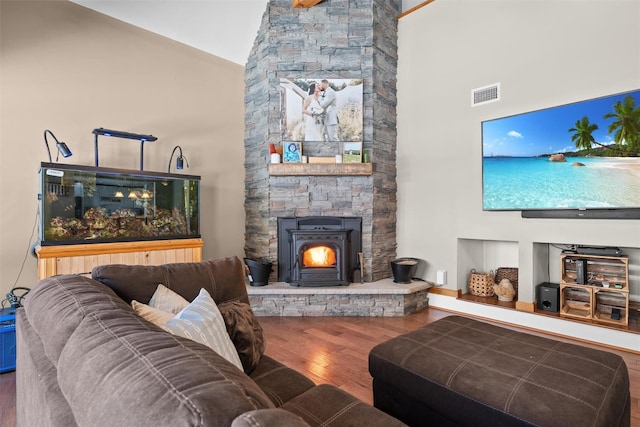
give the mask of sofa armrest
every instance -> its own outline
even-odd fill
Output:
[[[271,426],[284,427],[311,427],[304,420],[292,413],[286,410],[278,408],[273,409],[261,409],[247,412],[235,418],[230,427],[267,427]]]

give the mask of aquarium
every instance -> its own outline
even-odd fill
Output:
[[[44,246],[49,245],[167,239],[200,238],[199,205],[200,176],[197,176],[83,166],[42,163],[39,175],[41,209],[40,244]]]

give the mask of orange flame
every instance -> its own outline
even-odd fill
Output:
[[[303,254],[303,267],[322,267],[331,266],[336,264],[336,257],[335,252],[332,248],[325,246],[318,246],[305,250]]]

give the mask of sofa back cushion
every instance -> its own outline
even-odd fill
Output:
[[[134,314],[126,313],[116,318],[103,318],[93,314],[86,316],[69,339],[59,359],[58,374],[60,389],[67,399],[79,425],[105,426],[122,425],[151,426],[211,426],[230,425],[235,417],[247,411],[274,407],[269,399],[252,380],[236,367],[208,348],[193,341],[169,334]]]
[[[162,284],[190,301],[195,299],[201,288],[205,288],[217,304],[228,301],[239,301],[248,303],[243,264],[236,256],[199,262],[181,263],[174,263],[155,266],[126,265],[118,264],[106,265],[94,267],[92,271],[92,278],[112,288],[127,304],[134,300],[147,304],[157,288],[158,284]]]
[[[133,314],[132,308],[121,299],[107,286],[83,276],[69,275],[60,275],[43,279],[35,286],[24,300],[24,309],[29,322],[41,340],[46,355],[56,367],[60,354],[67,341],[83,319],[90,312],[96,312],[105,317],[118,316],[123,311]]]

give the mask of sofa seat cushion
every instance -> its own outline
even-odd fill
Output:
[[[307,391],[315,386],[313,382],[303,375],[266,355],[263,355],[260,360],[255,369],[251,372],[250,377],[270,399],[275,406],[278,407],[295,397]]]
[[[162,284],[180,295],[189,301],[194,301],[201,288],[206,289],[217,304],[228,301],[241,301],[249,304],[246,288],[243,263],[237,256],[199,262],[175,263],[153,266],[113,264],[94,267],[92,271],[92,278],[112,288],[125,302],[129,303],[133,300],[147,304],[157,288],[158,284]]]
[[[405,424],[378,409],[359,400],[353,396],[331,385],[324,384],[315,387],[281,406],[282,409],[289,411],[303,419],[309,426],[336,427],[359,427],[363,426],[370,427],[398,427],[405,426]]]
[[[44,350],[55,367],[60,354],[68,339],[80,323],[89,312],[96,312],[105,317],[118,316],[123,312],[133,314],[133,309],[106,286],[83,276],[71,275],[60,275],[44,279],[35,286],[24,300],[24,308],[28,319],[36,334],[40,336]]]
[[[58,365],[58,376],[61,390],[73,411],[79,425],[104,426],[125,425],[148,426],[168,425],[173,426],[213,426],[230,425],[237,416],[251,410],[273,408],[271,401],[250,378],[233,365],[207,347],[187,339],[169,334],[132,313],[113,318],[102,318],[93,314],[86,316],[68,341],[61,354]]]

